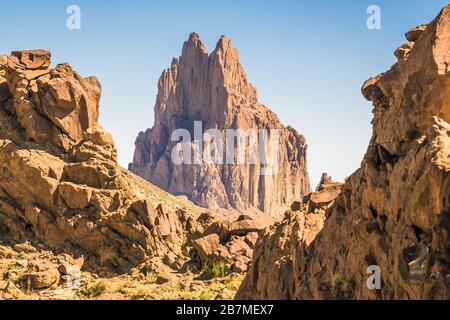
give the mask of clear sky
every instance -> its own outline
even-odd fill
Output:
[[[317,183],[322,172],[327,172],[335,179],[342,180],[358,168],[370,138],[371,105],[361,97],[360,88],[364,80],[389,68],[395,61],[393,51],[405,41],[403,34],[410,28],[432,20],[447,2],[442,0],[291,0],[242,0],[226,1],[180,0],[176,1],[122,0],[57,0],[0,0],[0,31],[0,53],[8,53],[13,50],[42,48],[52,50],[54,63],[68,62],[83,76],[96,75],[102,84],[101,122],[114,136],[119,153],[119,161],[125,168],[132,158],[137,133],[152,126],[154,119],[153,111],[158,79],[163,69],[168,67],[173,57],[178,57],[183,43],[191,31],[196,31],[211,51],[222,33],[227,35],[240,53],[241,61],[251,82],[258,88],[260,101],[277,113],[285,124],[289,124],[305,135],[309,145],[308,162],[313,185]],[[81,7],[81,30],[66,29],[67,8],[71,3]],[[375,4],[381,8],[381,30],[369,30],[366,25],[368,6]]]

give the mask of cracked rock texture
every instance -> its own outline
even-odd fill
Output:
[[[258,102],[256,90],[249,82],[239,59],[238,51],[233,48],[229,39],[222,36],[213,52],[209,54],[197,34],[193,33],[184,44],[181,57],[173,60],[170,68],[164,71],[158,83],[158,92],[155,108],[155,118],[154,127],[138,135],[133,163],[128,167],[131,171],[173,194],[187,196],[198,205],[209,208],[234,208],[243,211],[252,207],[268,213],[276,212],[280,206],[286,205],[310,192],[310,187],[306,163],[307,146],[305,139],[292,128],[283,126],[276,114]],[[260,170],[268,167],[257,152],[253,165],[248,159],[248,152],[245,160],[231,164],[174,164],[171,158],[172,151],[177,147],[195,153],[199,150],[190,142],[171,141],[171,135],[177,129],[186,129],[194,140],[194,121],[202,121],[203,131],[216,128],[225,135],[225,129],[240,129],[244,131],[251,129],[269,129],[269,135],[262,142],[257,138],[253,143],[248,140],[239,146],[237,139],[235,145],[228,144],[234,155],[250,146],[263,150],[270,156],[270,138],[278,145],[278,170],[273,175],[262,175]],[[273,129],[281,130],[279,140],[273,135]],[[211,138],[206,136],[204,140],[205,144],[211,143]]]
[[[363,87],[363,95],[374,104],[373,135],[360,169],[347,179],[333,205],[324,212],[325,222],[323,228],[307,207],[290,215],[283,223],[260,239],[256,247],[253,264],[236,297],[241,299],[450,299],[450,293],[450,175],[450,6],[446,6],[433,22],[418,27],[405,34],[409,42],[396,51],[398,62],[388,71],[368,80]],[[381,290],[370,290],[366,284],[368,278],[367,267],[377,264],[381,270]],[[307,228],[312,219],[315,229]]]
[[[186,234],[180,219],[187,216],[184,203],[167,194],[161,197],[154,194],[157,190],[146,182],[118,166],[113,139],[97,122],[99,113],[100,85],[95,77],[81,77],[67,64],[60,64],[50,69],[50,52],[42,50],[16,51],[7,56],[0,56],[0,240],[14,245],[26,241],[43,244],[48,249],[86,258],[86,268],[124,272],[150,258],[163,257],[169,253],[181,258],[185,255],[184,248]]]

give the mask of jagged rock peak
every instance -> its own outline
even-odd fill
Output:
[[[188,40],[184,42],[182,53],[182,57],[189,57],[197,55],[208,55],[207,52],[206,48],[203,43],[202,43],[198,34],[194,32],[192,32],[189,36]]]
[[[213,52],[207,53],[197,34],[192,33],[184,44],[181,56],[172,62],[171,67],[163,72],[158,83],[158,93],[155,105],[155,122],[153,128],[139,134],[136,143],[135,155],[130,170],[172,193],[186,195],[199,205],[214,208],[229,208],[246,209],[252,206],[267,212],[280,204],[290,204],[293,198],[300,198],[309,192],[310,188],[306,165],[306,154],[307,146],[304,137],[291,127],[285,127],[271,110],[259,103],[255,87],[250,83],[240,62],[238,52],[227,37],[222,36]],[[186,129],[193,134],[195,121],[200,121],[204,131],[215,128],[224,131],[228,129],[277,129],[281,130],[279,156],[281,169],[276,177],[260,176],[260,166],[222,164],[217,166],[207,165],[194,166],[188,165],[174,165],[171,160],[172,149],[179,144],[171,140],[171,134],[177,129]]]
[[[220,39],[219,40],[216,45],[215,51],[220,50],[220,49],[225,50],[233,46],[230,39],[224,35],[221,35]]]

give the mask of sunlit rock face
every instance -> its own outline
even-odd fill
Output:
[[[238,51],[232,47],[230,40],[222,36],[213,52],[208,53],[196,33],[192,33],[184,44],[181,57],[173,60],[171,67],[163,72],[158,84],[158,93],[155,108],[155,122],[153,128],[140,133],[136,141],[136,147],[133,162],[130,166],[130,170],[173,194],[186,195],[197,204],[210,208],[233,208],[244,210],[253,207],[265,212],[275,212],[280,207],[310,192],[310,187],[306,163],[307,146],[304,137],[296,132],[292,127],[283,126],[276,114],[258,102],[256,90],[249,82],[239,59]],[[171,157],[174,148],[178,141],[171,141],[171,135],[177,129],[187,129],[194,139],[194,121],[200,121],[204,131],[211,129],[219,129],[226,137],[226,129],[258,130],[263,129],[279,129],[279,137],[276,141],[276,153],[279,158],[276,173],[268,175],[260,174],[265,165],[258,153],[253,164],[247,159],[242,163],[226,162],[226,156],[222,157],[224,163],[205,164],[174,164]],[[250,145],[258,150],[271,150],[271,139],[257,139]],[[231,147],[231,154],[237,154],[240,150],[238,143]],[[247,141],[244,149],[249,149]]]
[[[182,247],[186,239],[186,233],[180,219],[186,212],[155,203],[155,195],[141,191],[149,188],[146,182],[119,167],[116,160],[117,155],[112,136],[104,130],[98,122],[100,85],[95,77],[81,77],[67,64],[62,64],[50,69],[50,52],[42,50],[17,51],[7,56],[0,56],[0,240],[12,244],[30,241],[50,250],[84,258],[86,269],[124,272],[152,258],[162,258],[168,253],[183,258]]]
[[[248,299],[450,299],[450,267],[450,174],[450,6],[446,6],[433,22],[416,28],[406,34],[408,42],[396,51],[398,62],[388,71],[368,80],[363,87],[363,95],[374,104],[373,135],[360,169],[348,178],[334,204],[324,212],[325,222],[322,228],[316,229],[320,219],[306,209],[291,216],[275,229],[269,232],[257,244],[252,267],[240,289],[237,298]],[[371,265],[380,269],[381,288],[377,290],[367,285]],[[311,233],[316,234],[314,241],[310,239]]]

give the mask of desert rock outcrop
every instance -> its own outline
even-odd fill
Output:
[[[137,139],[133,163],[129,167],[131,171],[173,194],[185,195],[200,206],[211,208],[233,208],[244,210],[253,207],[265,212],[276,211],[277,206],[289,204],[295,199],[306,195],[310,190],[306,164],[306,154],[307,146],[304,138],[291,127],[284,127],[276,115],[258,101],[256,90],[249,82],[240,62],[237,50],[232,47],[229,39],[222,36],[213,52],[209,54],[197,34],[193,33],[184,44],[181,57],[173,60],[171,67],[163,72],[158,84],[158,94],[155,106],[155,120],[153,128],[139,134]],[[254,162],[249,161],[249,152],[240,160],[234,159],[231,164],[226,162],[225,151],[221,162],[210,162],[174,164],[171,157],[173,150],[178,147],[189,152],[203,154],[193,142],[171,141],[171,135],[177,129],[186,129],[194,140],[201,141],[206,145],[212,141],[210,136],[201,137],[205,130],[218,129],[225,138],[227,129],[241,129],[244,134],[252,130],[266,129],[268,134],[255,141],[236,139],[234,146],[228,139],[224,151],[228,146],[233,151],[229,153],[233,157],[241,151],[255,146],[255,150],[267,150],[267,155],[278,154],[278,162],[276,173],[264,175],[260,172],[272,164],[257,153]],[[195,137],[195,121],[201,122],[202,130],[199,137]],[[278,151],[271,151],[271,139],[279,146]],[[274,130],[279,130],[279,141],[273,134]]]
[[[292,214],[279,226],[258,242],[253,265],[236,298],[259,299],[273,298],[278,299],[450,299],[450,293],[450,223],[450,25],[450,6],[446,6],[433,22],[414,29],[406,34],[409,43],[396,51],[398,62],[388,71],[367,81],[363,87],[363,95],[374,104],[373,135],[361,166],[345,183],[340,194],[324,215],[327,220],[312,241],[305,234],[312,233],[305,224],[312,218],[306,209]],[[367,281],[370,275],[367,271],[370,266],[380,267],[381,289],[369,288]]]
[[[170,253],[182,259],[185,253],[186,232],[181,222],[187,216],[182,202],[171,207],[155,198],[150,185],[117,165],[115,148],[111,135],[105,131],[97,121],[101,88],[95,77],[82,78],[68,64],[62,64],[50,69],[50,53],[43,50],[13,52],[10,56],[0,56],[0,239],[14,245],[28,240],[35,244],[41,244],[52,250],[86,258],[85,267],[123,272],[153,257],[163,257]],[[37,275],[31,280],[38,288],[47,285],[57,272],[48,279],[41,279],[38,268]],[[167,195],[168,204],[171,196]]]

